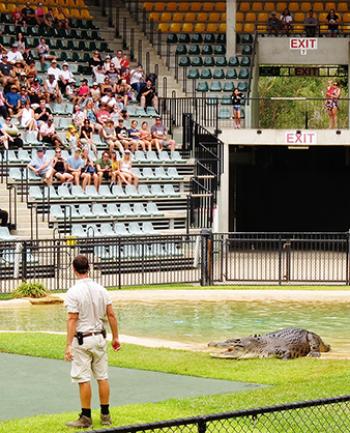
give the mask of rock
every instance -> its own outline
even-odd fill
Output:
[[[44,305],[57,304],[61,304],[65,301],[59,297],[51,295],[46,296],[41,298],[30,298],[29,300],[32,305]]]

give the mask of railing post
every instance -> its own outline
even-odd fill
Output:
[[[26,281],[27,279],[27,252],[28,246],[27,241],[23,241],[22,246],[22,273],[21,271],[22,277],[22,281]]]
[[[206,433],[207,428],[206,421],[204,420],[199,420],[198,423],[198,433]]]
[[[212,285],[213,277],[213,235],[210,229],[202,229],[201,232],[201,286],[208,286]]]
[[[115,37],[118,38],[119,38],[120,35],[119,32],[120,15],[119,10],[119,5],[118,2],[115,8]]]
[[[193,124],[193,120],[192,113],[183,113],[182,117],[183,131],[183,141],[182,146],[183,150],[190,150],[192,145],[193,139],[193,130],[192,126]]]

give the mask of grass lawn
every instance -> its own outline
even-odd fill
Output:
[[[176,399],[155,403],[124,406],[113,408],[112,415],[116,425],[122,425],[210,413],[310,399],[343,395],[349,393],[350,383],[349,373],[350,361],[334,360],[322,360],[305,358],[289,361],[282,361],[273,359],[236,361],[210,358],[207,353],[196,353],[166,349],[155,349],[125,344],[119,353],[110,352],[110,365],[121,367],[149,370],[221,379],[251,382],[272,385],[261,389],[233,394],[214,395],[190,399]],[[0,334],[0,352],[5,352],[44,357],[62,360],[65,338],[60,335],[34,334],[22,334]],[[0,423],[0,430],[9,433],[63,433],[69,430],[63,426],[64,422],[76,416],[77,412],[55,415],[35,417]],[[96,421],[93,428],[101,428]],[[73,386],[71,392],[78,392]]]

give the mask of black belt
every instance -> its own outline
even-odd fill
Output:
[[[99,335],[104,334],[104,331],[98,331],[98,332],[82,333],[81,332],[82,337],[85,337],[83,338],[87,337]],[[75,335],[75,337],[78,337],[78,335]]]

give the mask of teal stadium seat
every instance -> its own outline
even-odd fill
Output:
[[[208,84],[207,82],[198,82],[196,89],[196,91],[204,93],[204,92],[208,92],[209,89]]]
[[[214,52],[213,51],[212,45],[203,45],[202,50],[203,51],[201,51],[203,55],[210,55]]]
[[[202,57],[198,56],[194,56],[196,57],[192,57],[190,63],[191,61],[191,66],[198,67],[202,66],[203,64],[203,62]]]
[[[223,69],[215,69],[213,73],[213,78],[217,80],[220,80],[225,78],[225,73]]]
[[[237,73],[236,69],[232,68],[233,69],[227,69],[226,74],[226,79],[232,80],[237,79]]]
[[[207,68],[205,68],[201,70],[200,78],[206,80],[208,80],[212,78],[212,76],[211,69]]]
[[[188,70],[187,74],[187,78],[190,79],[198,79],[199,77],[199,70],[196,68],[192,68]]]
[[[195,44],[196,45],[190,45],[188,49],[188,54],[191,55],[198,55],[200,54],[200,50],[199,45]]]

